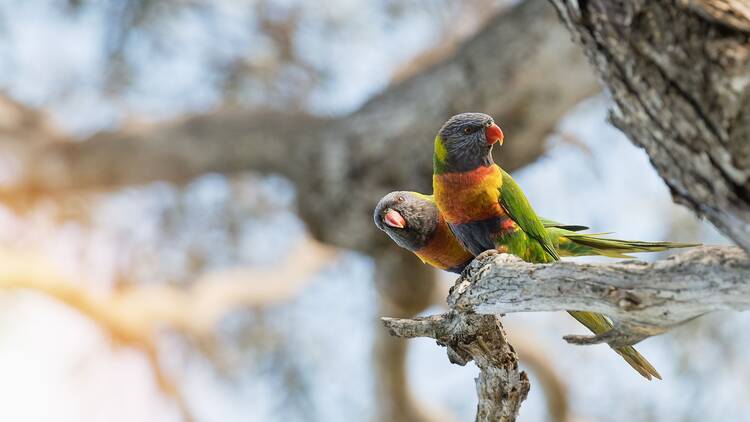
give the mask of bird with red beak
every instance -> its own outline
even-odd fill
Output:
[[[496,143],[503,144],[503,133],[491,116],[481,113],[463,113],[452,117],[440,128],[434,142],[433,167],[433,187],[435,203],[459,242],[474,255],[493,249],[515,255],[526,261],[536,263],[550,263],[560,259],[558,246],[530,204],[524,193],[511,176],[494,163],[491,150]],[[580,235],[567,238],[595,248],[603,254],[615,253],[612,249],[624,246],[626,251],[639,251],[638,242],[603,241],[591,235]],[[615,349],[633,368],[646,378],[660,377],[655,368],[631,346]],[[590,312],[570,311],[572,316],[597,335],[612,329],[612,323],[602,315]]]

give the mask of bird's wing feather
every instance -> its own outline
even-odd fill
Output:
[[[561,223],[553,220],[547,219],[543,217],[539,217],[539,219],[545,228],[558,228],[575,232],[581,231],[590,229],[589,227],[581,225],[573,225]]]
[[[539,242],[543,249],[552,257],[556,260],[560,259],[559,255],[550,239],[544,226],[534,211],[525,195],[521,189],[508,173],[502,171],[502,184],[500,190],[500,203],[510,218],[531,238]]]

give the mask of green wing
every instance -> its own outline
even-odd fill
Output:
[[[499,200],[501,205],[505,210],[510,218],[531,238],[537,241],[548,254],[556,260],[560,258],[541,221],[534,211],[524,193],[508,173],[502,170],[502,185],[500,189],[500,196]]]

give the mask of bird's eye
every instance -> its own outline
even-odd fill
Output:
[[[468,126],[463,129],[463,133],[468,135],[468,134],[472,133],[472,128]]]
[[[402,196],[398,196],[397,199],[398,202],[404,202],[405,198]]]

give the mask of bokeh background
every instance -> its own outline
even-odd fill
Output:
[[[373,97],[452,55],[497,14],[519,2],[497,0],[329,1],[275,0],[0,0],[0,251],[0,421],[341,421],[398,419],[384,409],[401,400],[419,410],[401,414],[401,420],[472,420],[476,402],[473,380],[477,368],[450,365],[443,349],[430,340],[410,340],[403,356],[383,347],[376,265],[366,251],[349,250],[321,242],[299,216],[303,206],[296,184],[281,175],[252,168],[204,173],[181,181],[147,181],[120,186],[70,187],[53,193],[17,188],[39,151],[49,144],[96,143],[101,133],[143,133],[193,115],[210,115],[218,110],[259,110],[325,118],[345,117]],[[605,346],[577,347],[564,343],[562,335],[583,332],[565,313],[509,315],[504,321],[531,379],[532,391],[521,412],[520,421],[665,421],[744,420],[750,411],[747,315],[730,313],[706,316],[638,346],[664,376],[664,381],[645,382]],[[594,231],[612,231],[622,238],[729,244],[715,229],[672,202],[667,188],[651,167],[646,155],[606,122],[607,95],[600,92],[572,107],[543,142],[543,153],[513,174],[540,214],[560,221],[590,225]],[[441,312],[453,275],[440,274],[438,291],[424,314]],[[383,379],[405,370],[400,386],[383,392]],[[210,151],[213,132],[199,134]],[[379,232],[372,242],[393,248]],[[430,155],[431,139],[425,139],[421,154]],[[371,225],[370,215],[362,215],[362,225]],[[663,258],[662,254],[638,257],[647,260]]]

